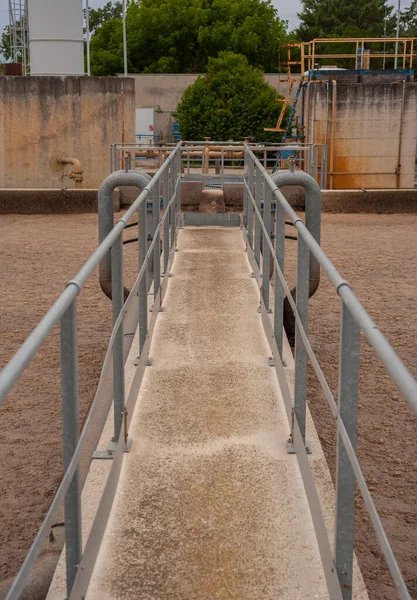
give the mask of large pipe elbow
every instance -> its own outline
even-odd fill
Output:
[[[64,156],[60,156],[57,160],[58,163],[64,165],[73,165],[73,170],[67,175],[70,179],[74,179],[75,183],[81,183],[83,180],[83,172],[80,161],[77,158]]]
[[[303,171],[284,171],[275,173],[272,177],[275,184],[278,188],[285,186],[301,186],[306,190],[305,225],[319,245],[321,241],[321,191],[320,187],[315,179]],[[315,294],[319,287],[320,281],[320,265],[312,254],[310,254],[309,289],[309,296],[310,298]],[[295,318],[290,304],[287,297],[285,298],[284,305],[284,326],[289,340],[293,345],[295,338]],[[296,299],[296,286],[291,291],[292,298]]]
[[[99,244],[104,240],[114,227],[114,209],[113,198],[115,187],[126,186],[136,187],[141,191],[150,183],[151,177],[143,171],[116,171],[109,176],[101,185],[98,194],[98,208]],[[111,256],[111,255],[109,250],[99,265],[99,281],[102,290],[108,298],[112,298]],[[124,287],[124,295],[126,299],[130,291]]]

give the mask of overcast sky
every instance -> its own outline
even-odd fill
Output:
[[[295,27],[297,24],[297,12],[300,11],[301,0],[273,0],[273,3],[278,9],[280,17],[289,21],[291,28]],[[8,0],[0,0],[0,30],[3,30],[4,26],[8,24]],[[106,0],[90,0],[90,6],[94,8],[105,4]],[[410,5],[411,0],[402,0],[402,7],[404,8]],[[388,4],[397,5],[396,0],[390,0]]]

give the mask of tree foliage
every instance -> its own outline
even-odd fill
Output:
[[[102,25],[108,21],[115,19],[121,19],[122,15],[122,1],[111,2],[113,1],[109,1],[103,6],[95,9],[93,8],[89,8],[89,25],[90,33],[92,34]],[[86,11],[84,8],[84,18],[86,18]]]
[[[10,37],[10,33],[9,26],[6,26],[3,31],[0,42],[0,53],[4,58],[7,61],[11,59],[12,57],[12,53]]]
[[[266,71],[276,71],[278,67],[278,57],[279,45],[286,36],[286,23],[279,19],[277,11],[269,0],[130,0],[127,9],[127,34],[129,71],[147,73],[205,72],[210,57],[215,57],[223,50],[245,55],[250,63]],[[119,18],[105,18],[102,12],[102,19],[96,28],[91,41],[92,72],[96,75],[112,75],[123,70],[122,26]],[[112,3],[107,3],[109,14]]]
[[[400,29],[401,29],[400,34],[407,37],[417,37],[417,0],[412,0],[410,6],[401,12]]]
[[[261,71],[251,66],[246,57],[229,52],[221,52],[218,58],[208,58],[207,74],[199,78],[185,90],[176,114],[180,127],[182,139],[202,139],[207,136],[214,140],[234,140],[239,141],[247,138],[254,141],[278,141],[282,135],[263,131],[265,127],[272,127],[276,124],[282,104],[277,101],[277,91],[265,82]]]
[[[303,0],[303,10],[298,15],[301,21],[297,33],[301,40],[308,41],[318,38],[331,37],[380,37],[384,32],[385,19],[391,15],[392,8],[387,4],[387,0]]]

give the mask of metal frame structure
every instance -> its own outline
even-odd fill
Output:
[[[366,483],[355,451],[358,390],[360,333],[363,332],[414,412],[417,413],[417,383],[320,246],[320,191],[315,180],[305,172],[292,170],[271,175],[248,144],[243,145],[244,172],[240,179],[244,186],[244,210],[239,220],[246,240],[248,256],[260,289],[261,316],[273,357],[271,364],[276,370],[291,428],[289,451],[296,454],[309,502],[330,597],[334,600],[351,600],[354,541],[355,485],[358,485],[399,596],[403,600],[411,599]],[[123,217],[105,236],[99,246],[0,374],[0,404],[22,374],[56,325],[60,323],[64,476],[43,523],[5,600],[18,600],[61,504],[65,500],[66,570],[67,600],[79,600],[85,596],[112,506],[128,437],[129,425],[148,359],[152,334],[166,289],[170,267],[175,252],[177,229],[182,224],[181,205],[182,165],[187,147],[177,144]],[[96,395],[80,437],[78,431],[77,299],[88,279],[110,253],[113,328]],[[335,515],[335,549],[333,554],[306,450],[307,368],[308,359],[312,365],[326,397],[337,426],[336,510]],[[99,410],[109,409],[114,399],[114,438],[111,470],[83,553],[81,535],[80,459]],[[309,297],[318,280],[320,267],[338,292],[341,308],[341,325],[338,399],[334,398],[308,338]],[[138,217],[138,244],[139,264],[136,282],[126,298],[123,286],[123,233],[136,213]],[[294,399],[289,388],[283,366],[284,310],[286,301],[292,309],[296,323]],[[298,234],[297,284],[295,293],[290,290],[284,276],[286,218],[290,220]],[[117,185],[143,185],[137,173],[128,170],[111,173],[99,190],[99,209],[102,213]],[[296,214],[278,188],[289,183],[306,188],[306,221]],[[124,387],[124,364],[138,326],[139,330],[139,361],[127,399]],[[270,269],[271,260],[275,271],[273,311],[271,310]],[[153,240],[147,249],[147,204],[153,213],[148,223]],[[152,282],[153,310],[149,320],[148,295]],[[236,225],[236,220],[225,214],[225,224]],[[195,142],[188,150],[206,146],[201,142]],[[203,215],[216,218],[211,224],[219,224],[219,215]],[[162,260],[159,240],[163,230]]]
[[[355,486],[359,488],[399,598],[403,600],[412,600],[367,485],[355,451],[357,426],[360,332],[364,334],[413,411],[417,414],[417,383],[356,297],[349,284],[338,272],[302,219],[296,214],[279,189],[278,176],[270,176],[247,144],[245,150],[245,172],[244,225],[248,254],[261,291],[261,311],[264,327],[271,346],[275,366],[292,430],[290,442],[297,456],[312,514],[330,597],[352,600],[354,540]],[[312,364],[337,426],[336,500],[334,553],[333,555],[307,454],[305,425],[307,388],[307,359]],[[334,397],[311,345],[308,335],[309,307],[308,303],[311,267],[313,260],[317,262],[332,284],[340,297],[341,315],[338,399]],[[284,298],[290,303],[296,320],[294,401],[289,389],[282,363],[283,315]],[[293,297],[284,276],[285,218],[290,219],[297,231],[298,237],[296,293]],[[275,276],[274,312],[270,315],[269,260],[273,260]],[[292,173],[293,184],[306,187],[308,200],[309,175],[301,172]],[[311,206],[312,214],[320,208]],[[258,251],[260,247],[265,249],[264,253]],[[338,580],[333,579],[336,571]]]
[[[390,38],[384,37],[382,38],[318,38],[308,42],[284,44],[280,47],[287,50],[287,61],[280,61],[280,65],[286,67],[288,81],[292,82],[296,81],[292,67],[299,67],[302,76],[307,72],[314,71],[317,59],[348,59],[355,60],[355,69],[362,70],[372,68],[364,66],[364,57],[370,61],[378,59],[385,65],[388,59],[399,60],[402,65],[402,69],[413,69],[415,59],[417,55],[417,38],[399,37]],[[352,53],[323,53],[322,47],[329,44],[352,44]],[[367,44],[381,45],[382,49],[378,51],[374,50],[365,54]],[[293,60],[292,49],[300,50],[300,60]],[[393,52],[387,51],[387,47],[391,44],[395,46]],[[398,47],[402,46],[402,52],[398,52]]]
[[[9,0],[9,30],[13,63],[22,63],[22,75],[29,75],[29,41],[28,18],[27,0]]]
[[[182,150],[182,173],[191,178],[194,172],[201,172],[205,175],[218,175],[222,182],[232,179],[241,178],[244,166],[244,142],[229,143],[201,141],[199,142],[184,142]],[[321,144],[293,142],[276,143],[253,144],[249,146],[262,163],[271,173],[277,171],[288,168],[288,161],[291,160],[295,166],[309,174],[319,182],[321,189],[325,189],[327,182],[327,144]],[[167,144],[156,146],[152,145],[126,144],[115,143],[110,148],[110,172],[118,171],[126,162],[134,169],[142,167],[152,161],[160,167],[167,155],[172,151],[173,145]]]
[[[118,480],[130,422],[139,389],[147,363],[152,333],[167,286],[169,269],[174,257],[181,199],[180,162],[180,148],[178,144],[135,201],[102,242],[80,271],[67,285],[65,290],[0,374],[0,404],[29,364],[55,326],[60,324],[64,467],[65,473],[43,523],[20,570],[7,596],[7,600],[18,599],[40,552],[62,502],[65,501],[67,599],[81,598],[85,594],[112,504]],[[110,251],[112,268],[112,301],[113,329],[95,397],[80,437],[78,435],[78,380],[77,299],[86,282]],[[115,439],[112,466],[100,504],[83,553],[81,549],[81,530],[80,461],[95,419],[99,411],[109,409],[114,397]],[[127,299],[123,300],[123,233],[131,218],[137,214],[140,225],[138,250],[140,267],[136,281]],[[124,363],[133,341],[133,334],[138,324],[140,332],[139,363],[128,399],[124,397]],[[132,185],[130,172],[120,172],[111,175],[110,186]],[[149,279],[149,267],[153,263],[153,313],[149,323],[147,317],[148,290],[152,283]],[[146,250],[146,237],[140,234],[147,229],[146,205],[152,202],[152,216],[148,225],[153,233],[153,241]],[[163,274],[158,268],[160,261],[159,239],[163,229]],[[99,191],[99,204],[108,190],[109,182],[104,182]],[[163,193],[163,216],[160,216],[160,197]]]

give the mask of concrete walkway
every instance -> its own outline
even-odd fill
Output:
[[[125,455],[121,477],[112,512],[86,599],[179,600],[212,600],[327,599],[328,595],[312,523],[296,458],[285,453],[289,429],[274,369],[268,366],[269,348],[258,311],[259,291],[252,277],[240,230],[231,228],[186,228],[180,232],[179,247],[165,301],[165,310],[158,318],[151,350],[154,366],[147,368],[129,433],[133,441],[131,452]]]

